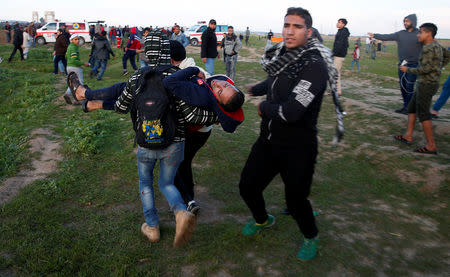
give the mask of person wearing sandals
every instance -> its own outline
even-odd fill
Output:
[[[81,66],[89,67],[89,64],[80,60],[80,54],[78,44],[79,46],[79,38],[78,34],[72,34],[70,38],[70,43],[68,47],[66,52],[67,68],[67,73],[69,74],[73,71],[77,76],[82,86],[83,84],[83,71]],[[72,93],[70,87],[68,87],[64,95],[65,101],[69,104],[78,104],[78,101],[73,102],[71,101]]]
[[[413,68],[405,66],[400,66],[399,69],[403,72],[418,75],[415,92],[408,105],[408,122],[406,134],[394,136],[394,139],[408,145],[412,144],[413,138],[413,132],[417,116],[422,124],[426,139],[426,145],[414,149],[414,152],[426,154],[437,154],[437,148],[434,140],[430,109],[432,97],[438,91],[441,73],[441,69],[450,61],[450,51],[441,46],[434,38],[437,32],[437,26],[432,23],[425,23],[420,26],[419,32],[417,36],[419,41],[424,45],[420,54],[418,68]]]

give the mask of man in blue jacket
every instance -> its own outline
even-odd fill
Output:
[[[415,14],[411,14],[406,16],[403,21],[405,29],[391,34],[386,34],[368,33],[369,37],[384,41],[396,41],[398,46],[398,57],[399,61],[398,65],[402,64],[410,68],[417,68],[418,65],[419,55],[422,49],[422,45],[418,40],[417,36],[419,31],[416,27],[417,25],[417,17]],[[409,73],[405,73],[398,69],[400,88],[403,100],[403,107],[399,109],[395,110],[395,112],[407,115],[408,114],[407,109],[409,103],[414,93],[414,84],[417,78],[417,75]]]

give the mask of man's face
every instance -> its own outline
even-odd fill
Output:
[[[339,29],[341,29],[346,25],[341,21],[339,19],[336,25],[336,27]]]
[[[175,27],[174,31],[176,35],[177,33],[177,36],[180,32],[180,27]]]
[[[216,24],[214,23],[210,23],[209,25],[210,29],[215,30],[216,28]]]
[[[410,19],[406,18],[404,20],[404,26],[406,30],[407,28],[407,30],[411,28],[412,26],[412,21],[411,23]]]
[[[431,36],[432,36],[431,32],[429,32],[423,28],[420,28],[420,29],[417,35],[418,39],[418,41],[423,43],[424,42]]]
[[[149,32],[150,31],[145,31],[143,34],[144,37],[148,36]]]
[[[228,28],[228,35],[231,36],[233,35],[234,31],[234,29],[232,28]]]
[[[236,93],[236,90],[234,86],[229,83],[225,81],[219,80],[212,80],[211,85],[211,87],[217,99],[220,104],[225,104],[229,103],[229,102]]]
[[[292,49],[300,47],[306,44],[308,37],[312,34],[312,29],[306,27],[305,20],[301,17],[297,15],[287,15],[284,20],[284,24],[282,34],[285,44],[288,49]]]

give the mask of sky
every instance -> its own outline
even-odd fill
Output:
[[[327,0],[303,1],[279,0],[259,0],[255,1],[235,0],[215,1],[161,0],[163,1],[146,0],[119,1],[113,0],[106,1],[80,0],[65,1],[45,0],[34,1],[14,0],[12,1],[3,1],[0,13],[0,20],[10,19],[31,21],[33,11],[37,11],[40,17],[44,16],[44,11],[54,11],[57,19],[62,21],[97,20],[105,20],[108,25],[153,26],[172,26],[175,22],[182,26],[189,27],[200,21],[209,21],[212,17],[220,24],[232,25],[236,31],[244,31],[248,25],[251,31],[268,32],[271,28],[274,33],[280,33],[282,28],[284,16],[288,7],[301,7],[309,10],[313,19],[313,26],[317,28],[321,34],[336,34],[336,23],[339,18],[346,18],[348,22],[347,26],[352,36],[364,36],[367,32],[382,33],[391,33],[403,29],[403,17],[414,12],[418,18],[418,25],[427,22],[435,23],[438,27],[438,38],[450,38],[450,1],[446,0],[379,0],[375,1]]]

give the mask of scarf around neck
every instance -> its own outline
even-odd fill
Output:
[[[303,55],[310,51],[317,50],[327,65],[328,73],[328,79],[337,117],[337,123],[335,136],[333,140],[333,144],[337,144],[343,137],[344,133],[343,110],[340,104],[337,92],[337,86],[338,72],[334,65],[330,49],[326,47],[315,38],[310,37],[305,45],[294,50],[286,51],[282,54],[285,49],[284,42],[281,42],[268,49],[262,57],[260,61],[264,71],[266,71],[270,76],[274,77],[283,72],[291,79],[296,79],[306,63]]]

